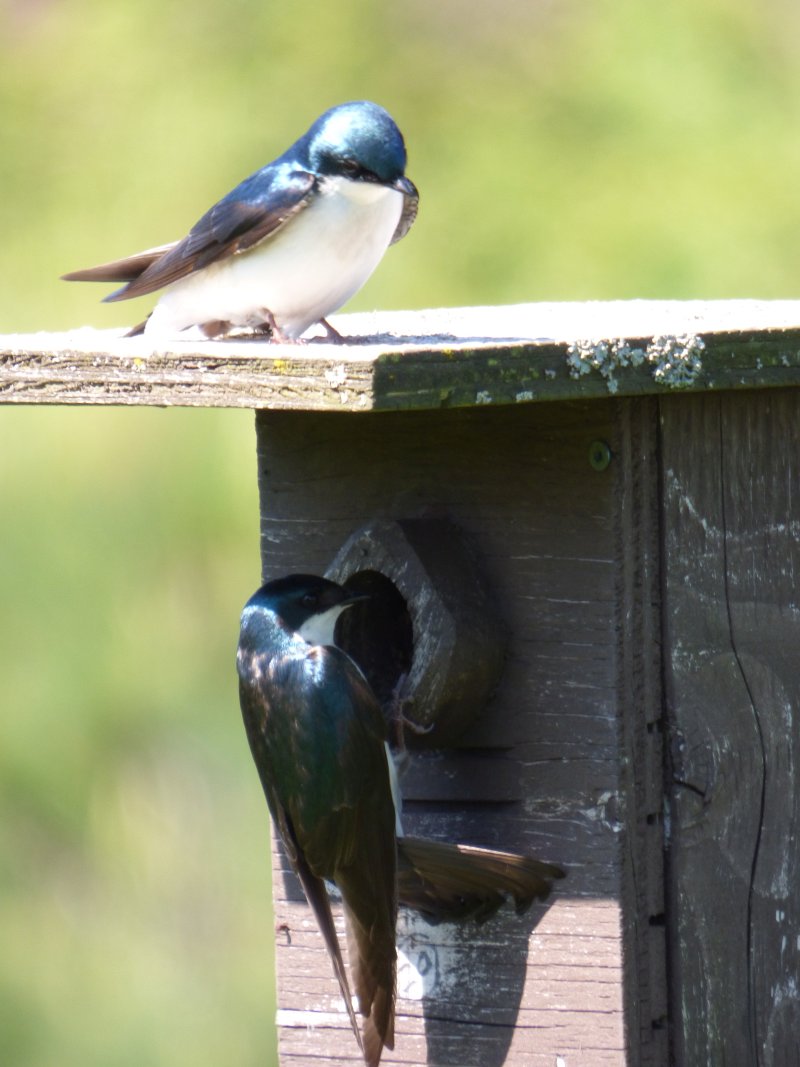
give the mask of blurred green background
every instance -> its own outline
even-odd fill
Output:
[[[659,5],[623,0],[339,1],[335,4],[150,0],[0,0],[0,332],[120,325],[141,319],[149,305],[101,305],[104,287],[61,284],[58,274],[178,237],[231,185],[284,149],[324,108],[348,99],[370,97],[389,107],[408,139],[410,175],[422,190],[419,221],[351,306],[361,308],[599,298],[796,297],[800,235],[800,8],[791,0],[685,0]],[[266,811],[240,724],[233,664],[238,612],[259,578],[253,420],[251,412],[33,409],[0,409],[0,797],[0,1064],[16,1067],[269,1065],[275,1062]]]

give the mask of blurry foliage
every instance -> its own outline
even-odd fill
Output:
[[[259,577],[252,413],[5,408],[0,411],[0,475],[4,520],[0,527],[0,691],[4,708],[0,741],[0,1063],[11,1065],[269,1064],[274,1054],[267,818],[238,713],[233,663],[239,606]]]
[[[624,0],[407,0],[402,4],[341,0],[335,4],[150,0],[121,5],[98,0],[0,0],[0,331],[119,325],[141,319],[148,307],[99,304],[104,287],[60,283],[60,273],[178,237],[231,185],[281,151],[325,108],[347,99],[370,97],[389,107],[408,139],[410,175],[421,189],[421,215],[410,236],[391,251],[352,308],[636,297],[792,297],[797,288],[800,235],[800,8],[786,0],[683,0],[663,6]],[[32,410],[0,409],[0,691],[4,707],[0,736],[0,1061],[17,1067],[216,1064],[267,1065],[274,1062],[266,812],[239,720],[233,663],[238,611],[259,578],[253,420],[248,412]]]

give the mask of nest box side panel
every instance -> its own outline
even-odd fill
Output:
[[[671,969],[676,1063],[745,1063],[766,1067],[798,1062],[800,943],[800,782],[800,612],[797,589],[800,572],[800,390],[790,389],[660,400],[662,424],[665,563],[665,653],[671,765]]]
[[[430,927],[407,914],[400,919],[396,1046],[385,1062],[494,1067],[504,1063],[551,1067],[560,1057],[568,1067],[621,1067],[633,1062],[624,1014],[625,932],[620,913],[624,874],[620,796],[623,758],[619,717],[619,523],[615,518],[615,471],[596,462],[592,444],[608,441],[613,455],[617,426],[615,401],[376,414],[262,412],[257,415],[263,572],[265,580],[295,571],[325,572],[354,531],[373,521],[441,517],[458,525],[478,548],[508,637],[506,659],[494,697],[454,747],[416,753],[404,784],[406,832],[529,853],[562,865],[567,873],[549,901],[518,918],[509,907],[483,925]],[[320,937],[287,863],[276,848],[274,862],[280,1049],[284,1064],[360,1061]]]

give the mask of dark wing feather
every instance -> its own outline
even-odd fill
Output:
[[[557,866],[525,856],[467,845],[456,845],[404,836],[398,840],[398,886],[400,903],[422,913],[430,922],[455,921],[471,918],[481,922],[491,916],[509,896],[513,897],[517,913],[525,911],[534,899],[545,900],[551,892],[553,880],[563,878],[564,872]]]
[[[323,936],[349,1017],[352,1028],[360,1048],[364,1048],[355,1013],[342,955],[331,910],[329,897],[324,881],[313,874],[306,862],[301,850],[296,849],[293,864]]]
[[[386,722],[366,680],[345,654],[334,648],[311,648],[304,663],[304,682],[313,674],[318,695],[312,710],[315,754],[313,759],[314,779],[326,785],[315,794],[313,786],[295,797],[291,807],[296,836],[313,871],[333,880],[341,891],[346,915],[350,964],[361,1012],[365,1016],[364,1051],[367,1062],[377,1064],[383,1046],[393,1047],[394,1036],[396,891],[395,817],[384,745]]]
[[[332,943],[326,930],[329,925],[320,879],[334,880],[342,894],[348,928],[351,970],[365,1024],[364,1053],[368,1063],[377,1064],[383,1045],[392,1046],[395,990],[396,858],[395,819],[385,747],[386,722],[371,690],[353,662],[339,649],[315,647],[300,655],[295,650],[282,657],[255,656],[242,678],[242,707],[250,743],[272,814],[319,921],[344,995],[347,988],[340,975],[338,942]]]
[[[124,281],[128,284],[105,297],[106,302],[128,299],[151,293],[217,261],[247,250],[274,234],[290,219],[306,207],[316,186],[315,176],[288,163],[269,165],[247,179],[211,208],[182,240],[109,263],[64,275],[65,280]]]
[[[323,879],[310,868],[305,856],[302,842],[298,841],[285,800],[286,785],[274,771],[275,762],[292,770],[296,768],[297,753],[290,741],[292,704],[286,693],[285,677],[277,688],[272,684],[275,674],[285,674],[285,670],[276,672],[267,655],[258,653],[243,656],[240,648],[240,700],[246,732],[273,819],[289,859],[300,881],[324,939],[357,1042],[363,1051],[363,1044],[352,1002],[352,998],[327,891]],[[282,759],[280,748],[286,748]]]
[[[143,272],[177,245],[177,241],[137,253],[119,260],[72,272],[62,275],[62,280],[117,282],[127,282],[138,278]]]

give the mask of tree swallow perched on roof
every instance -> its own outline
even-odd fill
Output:
[[[337,106],[326,112],[282,155],[244,180],[197,222],[185,238],[106,264],[65,274],[65,280],[126,282],[104,300],[117,301],[164,290],[151,316],[130,332],[165,337],[197,325],[207,337],[221,336],[236,328],[267,329],[274,340],[293,341],[318,322],[336,336],[324,319],[351,298],[370,277],[389,245],[405,236],[417,215],[418,190],[405,175],[406,149],[401,133],[388,113],[375,103],[360,101]]]
[[[355,1034],[369,1067],[377,1067],[384,1046],[393,1048],[396,975],[395,931],[398,903],[415,908],[432,921],[488,917],[511,895],[519,912],[550,893],[552,879],[564,876],[558,867],[514,854],[406,837],[402,832],[396,777],[387,743],[389,731],[385,715],[358,665],[333,643],[335,624],[340,614],[361,597],[324,578],[298,573],[260,587],[243,609],[237,659],[242,713],[250,746],[276,828],[320,926]],[[324,880],[334,882],[341,892],[348,933],[350,967],[364,1025],[360,1035]]]

